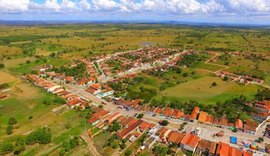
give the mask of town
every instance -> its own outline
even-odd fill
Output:
[[[218,155],[227,156],[239,155],[243,156],[254,155],[263,155],[270,152],[270,145],[264,144],[270,141],[267,137],[262,138],[269,135],[269,124],[266,123],[270,118],[270,101],[265,100],[259,101],[253,101],[255,111],[252,115],[253,119],[242,120],[238,118],[233,122],[224,117],[213,116],[196,105],[189,115],[182,110],[168,107],[163,108],[148,105],[141,99],[126,99],[122,96],[116,96],[111,83],[115,83],[123,81],[126,79],[136,79],[137,75],[142,72],[157,71],[163,72],[175,67],[184,57],[199,53],[192,50],[171,49],[151,47],[147,47],[136,50],[87,58],[76,60],[70,65],[66,65],[65,69],[56,69],[50,65],[42,66],[38,68],[36,74],[31,74],[23,76],[23,78],[53,94],[57,95],[65,100],[66,104],[69,108],[82,110],[92,108],[94,112],[87,122],[93,127],[87,131],[87,137],[91,138],[101,131],[110,131],[115,125],[120,126],[114,130],[117,139],[122,140],[129,140],[118,154],[133,155],[142,152],[145,148],[149,149],[156,148],[156,143],[160,144],[159,148],[168,145],[175,154],[179,150],[187,151],[196,155]],[[243,75],[237,75],[229,72],[217,71],[215,75],[227,81],[235,81],[246,85],[251,84],[262,84],[264,80]],[[142,137],[144,138],[140,147],[133,151],[124,149]],[[83,65],[87,72],[80,71],[80,75],[72,72],[75,67],[79,72]],[[67,109],[67,107],[61,107],[58,109]]]

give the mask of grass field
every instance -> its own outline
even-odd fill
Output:
[[[176,97],[182,100],[186,101],[193,100],[204,103],[209,104],[213,104],[217,102],[218,101],[222,102],[229,99],[240,96],[240,95],[244,95],[250,98],[252,98],[260,87],[253,85],[243,86],[245,85],[240,85],[234,82],[226,82],[220,79],[221,78],[206,76],[208,77],[204,77],[194,80],[183,83],[171,88],[169,88],[161,92],[161,96],[172,97]],[[211,84],[214,82],[218,83],[216,87],[212,87]]]

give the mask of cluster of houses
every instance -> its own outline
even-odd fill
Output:
[[[140,103],[141,102],[139,99],[135,100],[131,100],[119,99],[115,101],[115,105],[119,105],[123,107],[128,110],[132,110],[133,109],[139,111],[146,112],[147,114],[158,115],[164,116],[169,118],[180,119],[180,120],[193,122],[196,121],[200,123],[221,128],[225,128],[231,130],[235,128],[242,132],[248,133],[251,134],[256,134],[257,129],[261,125],[257,122],[252,120],[247,120],[243,121],[239,119],[237,119],[235,123],[231,123],[225,118],[215,117],[207,113],[207,112],[202,111],[201,112],[199,107],[195,107],[192,112],[191,114],[186,114],[180,110],[178,109],[173,109],[168,107],[166,108],[155,107],[145,106],[147,105],[141,106]]]
[[[88,102],[84,99],[78,96],[67,91],[61,86],[53,83],[45,79],[40,77],[37,75],[30,74],[25,76],[26,79],[31,81],[32,82],[37,86],[44,88],[46,91],[59,96],[60,97],[66,100],[66,104],[72,108],[77,107],[81,107],[79,108],[83,109],[87,106]]]
[[[110,86],[104,84],[98,83],[92,83],[94,84],[90,84],[88,88],[87,87],[86,91],[94,95],[99,98],[103,98],[111,95],[115,92],[114,91]]]
[[[119,139],[126,139],[133,142],[144,133],[148,133],[148,138],[145,140],[141,149],[148,148],[152,148],[155,143],[158,142],[169,145],[174,145],[179,148],[195,153],[193,154],[201,155],[207,152],[211,155],[232,156],[238,155],[245,156],[250,156],[253,154],[233,147],[228,144],[221,142],[214,142],[207,140],[202,139],[195,134],[191,133],[183,133],[169,129],[165,127],[161,127],[155,124],[147,122],[143,120],[134,118],[132,117],[128,117],[122,116],[119,112],[111,113],[107,111],[100,108],[97,108],[92,116],[88,122],[97,128],[104,129],[116,121],[121,125],[123,129],[116,133]]]
[[[229,80],[237,82],[243,84],[247,85],[250,84],[262,84],[264,81],[260,79],[251,77],[249,76],[242,75],[238,75],[233,73],[223,71],[219,71],[215,73],[216,75],[217,76],[223,78],[227,77]]]
[[[255,103],[255,109],[256,113],[253,114],[253,117],[257,120],[261,122],[265,121],[270,119],[270,101],[259,101]]]
[[[100,62],[100,65],[102,70],[106,76],[110,76],[115,73],[116,74],[124,73],[124,72],[139,68],[144,68],[148,67],[148,68],[160,66],[166,64],[166,66],[171,66],[175,64],[178,61],[176,57],[177,56],[177,50],[173,49],[160,48],[154,47],[149,47],[145,48],[142,48],[132,51],[116,54],[118,55],[113,55],[108,59],[104,59],[104,60]],[[121,69],[113,70],[115,69],[113,61],[114,62],[116,62],[121,65]]]
[[[96,79],[100,74],[96,68],[95,67],[92,61],[91,61],[87,59],[80,59],[79,61],[84,63],[86,65],[86,69],[88,74],[92,76],[91,77],[92,79]]]

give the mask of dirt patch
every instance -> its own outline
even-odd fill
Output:
[[[16,77],[6,72],[2,71],[0,71],[0,84],[12,82],[18,80]]]

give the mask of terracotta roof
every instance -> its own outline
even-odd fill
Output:
[[[244,150],[243,155],[244,156],[252,156],[252,153],[246,152]]]
[[[132,131],[140,125],[143,121],[142,120],[138,120],[138,121],[127,128],[126,128],[122,131],[117,134],[118,136],[118,137],[122,138],[126,138],[124,137],[126,136]]]
[[[160,114],[162,111],[162,109],[158,107],[154,110],[155,115],[156,114]]]
[[[72,100],[67,102],[67,105],[71,106],[69,107],[76,105],[83,103],[82,102],[82,101],[78,99],[74,99]]]
[[[197,117],[198,112],[199,114],[199,107],[194,107],[194,108],[190,116],[190,119],[195,120]]]
[[[132,120],[125,125],[128,127],[129,127],[138,121],[137,119],[133,118],[132,119]]]
[[[250,120],[246,120],[244,124],[244,129],[247,130],[254,131],[255,132],[257,127],[258,127],[259,124],[257,122]]]
[[[168,142],[172,143],[179,144],[183,138],[184,138],[185,134],[174,131],[171,131],[168,135]]]
[[[173,109],[171,108],[165,108],[163,112],[161,113],[167,116],[171,116],[173,112]]]
[[[204,111],[200,112],[199,116],[198,121],[202,122],[206,122],[206,121],[208,114],[207,112],[202,112]]]
[[[223,143],[224,142],[219,142],[219,147],[217,151],[217,155],[218,154],[221,156],[229,156],[230,147],[229,144]]]
[[[235,123],[235,127],[239,129],[242,129],[243,128],[243,124],[242,120],[238,119],[237,119]]]
[[[229,155],[232,156],[242,156],[243,152],[239,149],[232,147],[230,147],[230,150]]]
[[[216,143],[211,141],[202,139],[202,141],[201,139],[197,147],[197,150],[204,151],[208,149],[209,149],[209,153],[210,151],[210,149],[213,154],[213,150],[215,154],[216,147]]]
[[[212,123],[214,119],[215,118],[211,115],[207,115],[206,121],[204,122],[208,123]]]
[[[172,116],[178,119],[182,117],[184,114],[184,113],[179,110],[175,109],[172,114]]]
[[[181,144],[186,145],[194,149],[195,147],[196,149],[196,147],[199,142],[200,138],[197,136],[193,134],[187,133],[184,137],[181,142]]]
[[[150,124],[147,122],[143,121],[143,122],[140,126],[140,130],[143,131],[144,131],[150,127]]]
[[[101,84],[97,83],[93,84],[91,84],[90,87],[95,90],[97,90],[101,88]]]
[[[107,122],[111,123],[115,120],[120,116],[121,116],[121,113],[119,112],[115,112],[117,113],[114,113],[107,117],[106,120]]]

